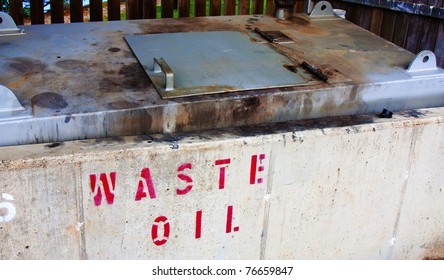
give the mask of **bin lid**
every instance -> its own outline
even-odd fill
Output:
[[[254,39],[247,32],[225,31],[214,31],[210,32],[196,32],[138,35],[125,36],[125,39],[155,86],[162,98],[169,98],[218,93],[281,87],[296,86],[307,84],[299,73],[291,70],[289,66],[294,64],[288,57],[278,52],[270,45]]]

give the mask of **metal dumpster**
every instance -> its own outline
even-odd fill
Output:
[[[0,36],[0,81],[3,102],[0,112],[0,228],[3,238],[0,248],[1,259],[434,259],[444,257],[444,176],[441,169],[444,156],[444,70],[437,67],[433,53],[425,51],[416,56],[336,16],[327,2],[321,2],[318,13],[296,15],[284,20],[262,15],[213,17],[29,26],[21,35]]]

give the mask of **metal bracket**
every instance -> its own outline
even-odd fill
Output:
[[[330,17],[335,16],[332,6],[328,1],[321,1],[317,3],[316,4],[310,14],[310,17]]]
[[[154,58],[153,61],[153,73],[159,73],[163,72],[165,75],[165,91],[169,91],[174,89],[174,74],[172,70],[163,58],[159,57],[161,58]]]
[[[0,122],[19,119],[28,118],[32,116],[30,110],[23,107],[13,92],[4,86],[0,85]]]
[[[412,73],[410,72],[427,71],[431,71],[436,70],[438,69],[436,63],[436,57],[434,53],[430,51],[426,50],[424,50],[417,54],[415,58],[413,60],[408,67],[406,71]]]
[[[412,77],[420,77],[434,75],[444,75],[444,70],[437,67],[436,56],[432,51],[425,50],[418,53],[409,65],[405,71]]]
[[[14,93],[6,87],[1,85],[0,86],[0,112],[8,112],[20,110],[24,110],[24,108],[20,103]]]
[[[0,12],[0,36],[13,35],[19,35],[24,34],[24,30],[23,29],[19,29],[11,17],[7,14],[3,12]]]

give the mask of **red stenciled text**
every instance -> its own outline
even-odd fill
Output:
[[[93,195],[93,202],[95,206],[101,206],[104,197],[108,206],[114,203],[116,189],[118,185],[118,179],[117,172],[113,171],[108,173],[92,174],[89,175],[91,191]],[[143,167],[140,172],[140,177],[136,178],[135,183],[135,201],[141,201],[145,199],[157,199],[156,187],[153,181],[153,175],[149,167]],[[160,215],[152,221],[151,234],[152,242],[157,246],[162,246],[168,242],[172,228],[170,222],[166,216]],[[193,191],[193,179],[190,173],[193,169],[193,164],[188,162],[179,165],[177,169],[177,177],[179,181],[178,185],[175,190],[176,195],[183,196],[188,194]],[[251,156],[251,160],[249,168],[249,174],[246,178],[250,185],[261,184],[264,182],[265,158],[265,154],[257,154]],[[231,158],[221,158],[214,161],[214,167],[218,172],[216,179],[218,185],[214,185],[215,189],[222,190],[226,189],[227,185],[227,179],[232,162]],[[238,232],[240,228],[239,225],[233,224],[234,206],[229,204],[226,211],[226,220],[225,233],[231,233]],[[195,239],[200,239],[202,235],[204,210],[197,210],[195,216]]]

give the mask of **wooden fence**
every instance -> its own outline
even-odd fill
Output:
[[[393,5],[392,8],[388,7],[383,8],[374,6],[361,4],[363,1],[368,3],[371,1],[331,0],[332,6],[346,11],[346,18],[350,21],[372,32],[397,45],[406,49],[415,54],[422,50],[430,50],[434,52],[437,57],[437,62],[440,67],[444,68],[444,0],[410,0],[403,2],[400,1],[400,6]],[[428,11],[432,7],[436,7],[436,13],[425,16],[421,11],[421,7]],[[411,8],[400,11],[400,10],[409,4]],[[415,3],[417,8],[413,8]],[[380,0],[379,3],[384,2]]]
[[[444,67],[444,0],[343,0],[330,0],[334,8],[346,10],[346,18],[352,22],[414,53],[427,49],[436,52],[439,66]],[[201,16],[264,14],[275,15],[275,9],[274,0],[126,0],[124,7],[126,11],[122,14],[120,0],[108,0],[106,4],[99,0],[90,0],[88,20],[93,21],[131,19],[142,19]],[[30,24],[45,24],[44,5],[44,0],[30,0]],[[50,23],[61,23],[66,22],[64,0],[50,0],[51,8]],[[84,22],[82,0],[70,0],[69,7],[69,22]],[[23,0],[10,0],[10,13],[17,24],[24,24]],[[304,0],[298,0],[294,12],[304,12]],[[433,11],[428,14],[424,14],[428,11]],[[435,7],[434,11],[430,7]],[[103,9],[105,4],[107,8]]]
[[[159,9],[161,18],[172,18],[175,14],[179,17],[232,15],[267,14],[274,15],[275,11],[274,0],[177,0],[129,0],[125,1],[125,15],[121,14],[121,0],[108,0],[106,4],[107,8],[107,15],[103,14],[104,3],[100,0],[90,0],[89,11],[89,20],[93,21],[131,19],[150,19],[157,18]],[[30,0],[30,24],[44,24],[44,0]],[[51,23],[64,23],[64,0],[51,0]],[[70,18],[69,22],[80,22],[84,21],[82,0],[70,0],[69,6]],[[15,22],[20,25],[24,24],[23,0],[10,0],[10,13]]]

